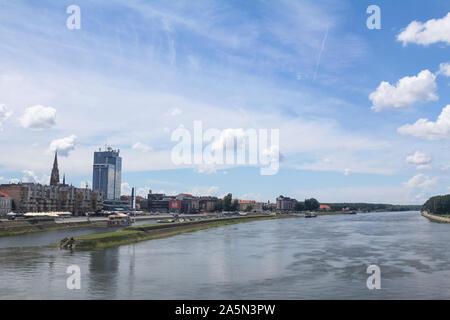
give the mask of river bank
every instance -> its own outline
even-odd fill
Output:
[[[118,246],[120,245],[172,236],[187,232],[191,232],[228,225],[233,224],[246,222],[267,220],[285,218],[291,218],[294,216],[279,216],[258,215],[254,216],[249,216],[211,219],[195,221],[189,221],[154,225],[132,226],[118,231],[107,233],[73,237],[73,241],[68,238],[62,239],[60,243],[54,245],[80,250],[88,250]]]
[[[96,222],[89,222],[85,221],[81,222],[72,222],[58,223],[54,221],[45,221],[19,220],[17,221],[0,221],[0,238],[3,237],[13,236],[31,233],[50,231],[74,228],[92,227],[92,228],[104,226],[100,223]]]
[[[108,220],[108,217],[91,217],[88,219],[85,217],[74,217],[70,218],[66,218],[62,220],[48,221],[18,220],[0,220],[0,238],[3,237],[14,236],[32,233],[78,228],[94,228],[105,227]],[[174,217],[171,215],[147,215],[143,216],[138,216],[134,217],[136,222],[143,221],[149,221],[161,219],[168,219]],[[184,218],[190,218],[207,217],[210,215],[180,215]]]
[[[424,211],[420,213],[425,217],[432,221],[442,223],[450,223],[450,218],[438,215],[434,215],[427,212],[428,211]]]

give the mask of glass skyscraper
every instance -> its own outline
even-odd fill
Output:
[[[104,200],[120,200],[121,192],[121,181],[122,159],[119,155],[119,150],[113,150],[110,146],[104,151],[99,150],[94,152],[93,177],[93,190],[102,190],[104,195]]]

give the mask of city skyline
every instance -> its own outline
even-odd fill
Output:
[[[122,194],[129,194],[133,185],[141,196],[150,189],[167,194],[188,193],[221,197],[230,191],[236,199],[272,200],[281,194],[300,199],[314,197],[323,202],[380,202],[398,204],[421,204],[431,195],[448,193],[450,172],[447,160],[449,129],[437,119],[447,117],[446,105],[450,105],[448,39],[423,27],[431,20],[446,27],[450,18],[446,1],[411,5],[381,1],[377,4],[381,9],[381,30],[370,30],[366,25],[368,2],[351,2],[336,4],[312,1],[240,4],[204,1],[187,5],[163,4],[159,1],[144,4],[138,1],[102,6],[81,1],[82,21],[81,30],[68,30],[65,24],[67,3],[45,2],[46,11],[27,2],[5,3],[0,16],[5,33],[1,33],[0,120],[1,125],[0,140],[5,151],[0,156],[0,183],[23,180],[48,183],[50,164],[56,149],[63,160],[59,170],[68,174],[68,181],[77,186],[92,185],[92,152],[106,143],[120,149],[123,157]],[[258,166],[177,166],[170,161],[170,152],[175,144],[170,138],[173,131],[181,125],[191,130],[196,120],[203,121],[205,128],[232,129],[280,129],[281,170],[274,176],[260,176]],[[416,35],[408,26],[415,21],[426,31]],[[126,14],[117,17],[117,9]],[[203,13],[205,6],[212,15]]]

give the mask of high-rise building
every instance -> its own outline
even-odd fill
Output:
[[[57,157],[57,152],[56,150],[52,171],[51,170],[50,184],[51,186],[55,186],[59,184],[60,180],[59,179],[59,173]]]
[[[121,192],[121,181],[122,159],[119,155],[120,150],[114,150],[110,147],[107,147],[105,151],[101,150],[94,152],[93,177],[92,183],[93,185],[93,190],[99,190],[103,191],[104,199],[107,200],[120,200]]]

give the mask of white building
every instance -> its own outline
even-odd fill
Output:
[[[8,194],[1,192],[0,193],[0,215],[5,215],[8,213],[12,211],[12,201],[11,196],[10,198]]]

